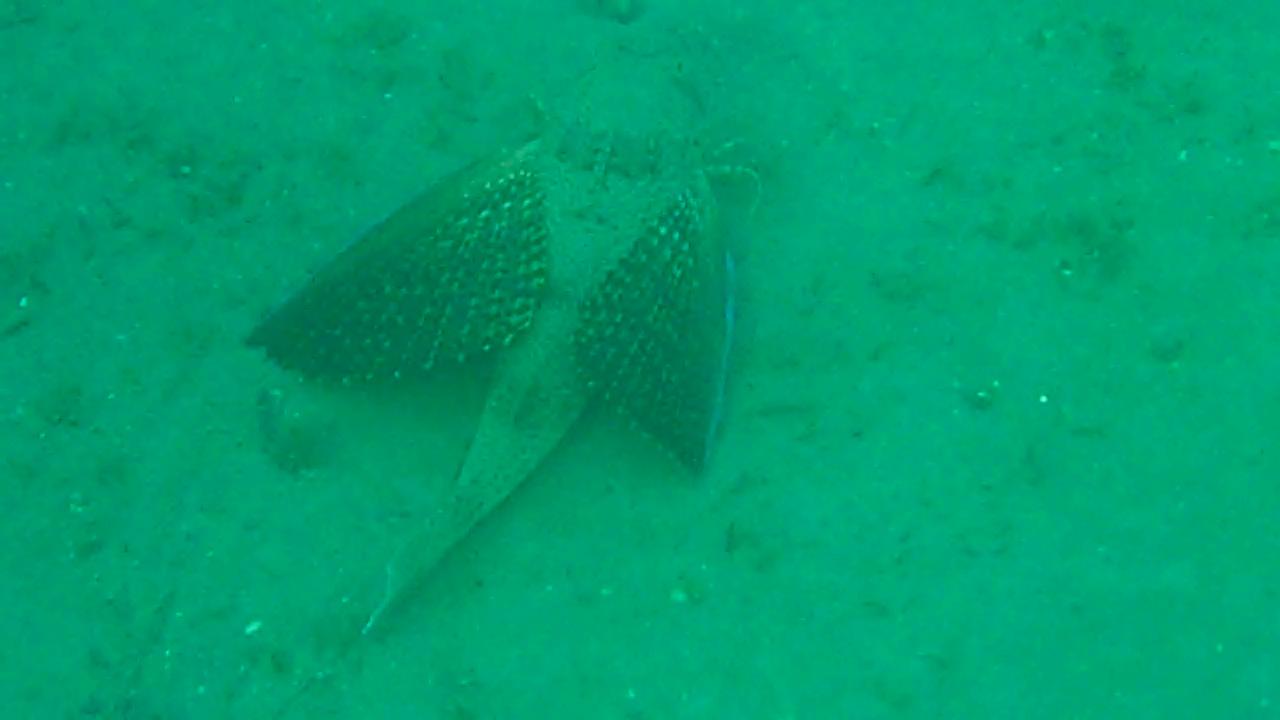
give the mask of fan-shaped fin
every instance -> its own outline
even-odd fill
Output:
[[[511,155],[473,165],[449,176],[387,218],[339,255],[251,332],[247,343],[261,347],[279,364],[312,377],[345,382],[380,382],[420,374],[442,361],[456,361],[509,344],[529,326],[542,298],[548,275],[546,198],[533,162],[534,143]]]
[[[573,344],[580,372],[590,392],[603,399],[606,405],[620,411],[695,473],[704,467],[719,418],[728,345],[732,326],[732,290],[727,278],[726,256],[715,219],[714,202],[703,182],[677,195],[645,228],[627,252],[583,302]]]

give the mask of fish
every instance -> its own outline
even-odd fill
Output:
[[[535,140],[451,172],[368,231],[321,268],[301,288],[267,313],[248,335],[246,343],[283,368],[307,378],[359,389],[394,385],[437,372],[444,364],[464,368],[484,362],[491,374],[479,420],[466,454],[442,501],[423,517],[385,566],[382,598],[370,609],[360,634],[375,633],[440,561],[537,469],[592,406],[621,417],[692,475],[705,471],[721,420],[734,317],[733,260],[726,249],[716,199],[704,174],[695,170],[608,184],[560,156],[550,144]]]

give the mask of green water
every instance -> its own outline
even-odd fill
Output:
[[[187,3],[0,0],[0,654],[0,716],[18,718],[762,718],[1268,718],[1280,715],[1280,461],[1280,5],[1266,2],[716,2],[549,0],[545,2]],[[734,333],[718,443],[697,478],[616,419],[590,414],[514,495],[464,540],[375,638],[359,634],[396,546],[436,505],[465,452],[485,388],[474,376],[386,392],[344,392],[303,382],[242,342],[267,311],[362,232],[444,173],[540,134],[580,138],[603,184],[670,163],[725,178],[721,209],[735,263]]]

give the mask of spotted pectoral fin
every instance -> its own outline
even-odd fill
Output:
[[[714,202],[704,186],[697,186],[680,194],[647,224],[629,250],[582,303],[574,345],[579,370],[590,392],[621,413],[694,472],[700,471],[707,461],[722,407],[728,348],[731,341],[733,305],[731,271],[715,219]]]
[[[278,364],[312,377],[347,382],[377,382],[421,374],[442,361],[457,361],[510,343],[529,326],[542,298],[548,275],[546,198],[534,162],[533,143],[516,153],[470,166],[447,177],[381,222],[320,270],[302,289],[279,306],[249,334],[248,344],[263,348]]]

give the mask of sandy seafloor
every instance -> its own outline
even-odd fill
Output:
[[[0,718],[215,718],[1260,718],[1280,715],[1280,183],[1280,5],[1273,2],[671,2],[410,2],[0,2]],[[760,207],[735,225],[741,303],[723,436],[707,473],[691,479],[644,441],[604,421],[585,423],[518,493],[456,550],[382,636],[342,652],[369,599],[362,591],[462,456],[467,413],[423,394],[361,399],[314,391],[241,343],[257,319],[362,230],[447,171],[566,118],[593,127],[688,133],[760,176]]]

